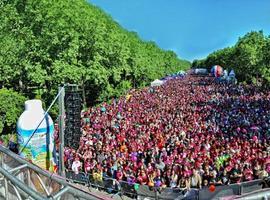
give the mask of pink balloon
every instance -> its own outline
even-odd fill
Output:
[[[137,161],[137,157],[136,156],[132,156],[132,158],[131,158],[133,162],[136,162]]]
[[[252,138],[254,142],[256,142],[258,138],[256,137],[258,136],[253,136],[253,138]]]

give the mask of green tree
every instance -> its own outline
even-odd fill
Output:
[[[251,32],[245,35],[244,37],[240,38],[235,47],[235,65],[237,66],[236,71],[239,75],[240,79],[243,80],[249,81],[256,80],[261,76],[260,71],[262,59],[263,51],[262,51],[264,46],[266,42],[266,39],[262,31],[258,32]]]
[[[240,38],[234,46],[215,51],[207,56],[207,58],[200,60],[194,60],[192,64],[193,68],[200,66],[204,66],[210,69],[214,65],[220,65],[225,68],[234,69],[237,75],[237,78],[241,81],[257,83],[262,83],[266,85],[270,83],[270,55],[270,39],[264,35],[262,31],[256,32],[252,31]]]
[[[261,65],[260,72],[261,75],[264,81],[264,84],[268,86],[270,85],[270,39],[268,36],[267,41],[264,46],[262,50],[263,54],[262,52],[262,59],[260,65]]]
[[[23,111],[24,106],[24,102],[26,99],[25,97],[11,90],[5,89],[0,89],[0,100],[1,104],[0,109],[0,134],[4,134],[15,133],[16,123],[20,115]]]
[[[31,98],[39,91],[43,92],[40,96],[45,97],[47,106],[50,102],[50,98],[54,96],[60,83],[72,83],[82,85],[84,93],[84,101],[91,105],[108,100],[112,97],[116,97],[122,94],[131,87],[141,87],[147,85],[153,80],[189,67],[190,63],[180,59],[173,52],[160,49],[155,43],[141,40],[136,33],[125,30],[108,15],[100,9],[84,0],[61,0],[57,1],[43,0],[12,0],[0,2],[0,44],[2,48],[0,52],[0,83],[2,87],[12,88],[16,91],[25,93]]]

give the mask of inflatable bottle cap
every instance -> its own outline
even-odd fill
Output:
[[[43,110],[42,105],[42,104],[41,100],[29,100],[25,101],[25,110],[27,111],[31,111],[29,110],[34,111],[32,110],[36,111],[39,110]]]

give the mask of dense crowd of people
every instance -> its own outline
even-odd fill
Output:
[[[81,171],[93,175],[97,180],[108,177],[129,182],[160,187],[178,187],[183,189],[200,188],[212,184],[216,185],[237,183],[267,177],[270,172],[270,91],[263,91],[258,88],[250,86],[227,84],[216,84],[213,77],[199,77],[188,75],[183,78],[169,80],[161,86],[130,91],[127,95],[108,103],[104,103],[98,107],[93,107],[86,111],[82,112],[82,135],[78,150],[65,148],[65,163],[67,168],[77,173]]]

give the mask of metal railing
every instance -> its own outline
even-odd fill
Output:
[[[83,172],[76,174],[72,171],[66,171],[66,177],[69,181],[86,185],[95,188],[101,189],[112,195],[112,196],[119,195],[120,197],[125,196],[136,199],[162,199],[167,200],[182,199],[186,196],[184,196],[184,192],[178,188],[173,189],[171,188],[166,188],[150,187],[146,185],[140,185],[136,183],[131,183],[124,181],[118,181],[115,179],[108,177],[104,177],[97,179],[91,174],[87,174]],[[189,196],[193,196],[198,193],[198,189],[192,189]]]
[[[199,190],[197,189],[192,189],[189,191],[184,191],[178,188],[164,188],[150,187],[146,185],[139,185],[135,183],[130,183],[123,181],[118,181],[115,179],[107,177],[102,177],[102,179],[96,180],[91,174],[87,174],[83,172],[76,174],[71,171],[67,171],[66,176],[68,180],[74,182],[79,183],[106,191],[108,193],[112,194],[112,196],[117,195],[121,196],[124,195],[132,198],[143,199],[145,198],[150,199],[162,199],[166,200],[181,199],[195,199],[202,200],[217,199],[228,196],[238,196],[247,194],[263,189],[263,184],[265,184],[265,181],[260,179],[236,184],[225,185],[215,186],[215,191],[210,191],[208,187],[203,188]]]
[[[54,174],[44,170],[20,157],[16,154],[12,152],[8,149],[0,145],[0,186],[0,197],[8,200],[13,199],[17,199],[21,200],[23,199],[46,200],[51,200],[55,199],[59,200],[66,199],[95,200],[100,199],[104,199],[104,197],[98,196],[96,194],[88,193],[81,189],[69,183],[63,178],[56,174]]]

